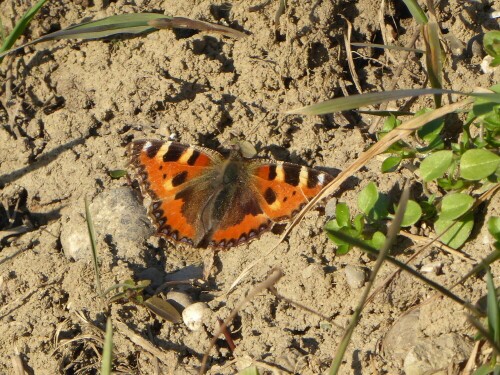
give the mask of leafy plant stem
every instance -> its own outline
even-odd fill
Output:
[[[378,253],[377,260],[374,266],[369,280],[365,288],[358,304],[355,310],[350,323],[340,343],[329,371],[329,375],[334,375],[338,373],[342,360],[355,328],[358,322],[366,300],[368,297],[377,275],[383,263],[387,256],[389,250],[396,237],[400,227],[406,207],[409,196],[409,189],[405,188],[401,197],[395,217],[392,224],[389,229],[387,237],[383,247]],[[346,242],[350,242],[348,237]]]

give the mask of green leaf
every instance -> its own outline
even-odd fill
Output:
[[[324,229],[326,231],[336,231],[340,230],[340,227],[337,221],[334,219],[335,220],[330,220],[325,224]]]
[[[498,370],[500,367],[500,365],[495,365],[491,363],[487,363],[482,365],[474,371],[473,375],[487,375],[492,374],[496,367]]]
[[[350,243],[341,239],[337,237],[336,238],[335,232],[340,232],[347,236],[354,238],[354,239],[359,238],[359,233],[353,229],[351,228],[342,228],[339,230],[335,230],[331,231],[332,227],[325,230],[327,230],[327,234],[331,241],[332,240],[335,244],[339,245],[343,245],[345,244],[350,245]]]
[[[389,115],[391,116],[387,117],[385,121],[381,130],[382,133],[387,133],[395,128],[402,123],[401,122],[401,121],[397,119],[394,115]]]
[[[376,221],[384,219],[388,217],[389,215],[388,209],[389,205],[389,199],[387,195],[383,194],[379,194],[378,198],[373,208],[369,213],[368,215],[371,219]]]
[[[237,38],[246,36],[246,34],[228,27],[207,22],[189,19],[182,17],[172,17],[161,14],[153,13],[133,13],[110,16],[106,18],[75,25],[46,35],[14,49],[11,49],[0,54],[0,58],[28,46],[45,41],[65,39],[82,39],[86,40],[107,37],[119,34],[137,34],[146,33],[165,28],[193,29],[215,33]]]
[[[403,90],[385,91],[353,95],[346,97],[341,97],[304,107],[288,111],[285,113],[292,114],[315,115],[327,114],[335,112],[339,112],[356,109],[367,106],[404,98],[425,95],[445,94],[454,92],[450,90],[436,89],[411,89],[407,90]],[[492,96],[491,94],[487,94],[481,93],[481,96]],[[472,95],[477,97],[479,93]]]
[[[374,233],[371,240],[367,241],[366,241],[369,245],[378,250],[380,250],[384,244],[386,240],[386,237],[382,232],[378,231]]]
[[[481,149],[473,149],[465,152],[460,159],[460,174],[462,178],[469,180],[480,180],[489,176],[497,170],[500,160],[499,156],[487,150]]]
[[[127,171],[125,170],[111,170],[108,172],[111,178],[116,179],[124,177],[127,175]]]
[[[156,19],[171,19],[173,18],[162,14],[152,13],[133,13],[131,14],[124,14],[116,15],[97,20],[71,26],[65,29],[48,34],[39,39],[47,40],[62,39],[90,39],[101,38],[119,34],[138,34],[152,31],[156,29],[149,25],[148,21]]]
[[[483,44],[485,52],[489,55],[495,58],[499,58],[500,56],[500,31],[496,30],[494,31],[490,31],[486,33],[485,34],[483,38]]]
[[[443,151],[438,151],[426,157],[422,162],[419,169],[423,180],[427,182],[439,177],[443,176],[444,174],[450,166],[453,159],[453,155],[452,151],[445,150]]]
[[[175,323],[179,322],[182,318],[180,314],[174,306],[168,302],[157,296],[152,296],[142,303],[151,311],[157,315],[170,322]]]
[[[422,214],[422,209],[418,203],[413,200],[408,200],[406,208],[401,225],[403,227],[405,227],[410,226],[414,224],[421,218]]]
[[[374,207],[378,199],[379,194],[376,186],[374,182],[370,182],[360,193],[358,197],[358,206],[362,212],[363,212],[368,216],[370,212]]]
[[[354,227],[359,234],[360,234],[363,232],[364,226],[364,215],[360,214],[359,214],[354,217],[353,222]]]
[[[348,253],[351,248],[351,246],[347,244],[342,244],[344,245],[338,245],[338,246],[335,252],[338,255],[344,255]]]
[[[338,203],[336,207],[336,220],[340,228],[341,227],[345,227],[349,226],[350,222],[350,212],[348,207],[346,203]]]
[[[457,249],[464,244],[470,235],[474,224],[474,218],[472,213],[469,213],[459,220],[458,221],[454,221],[438,219],[435,223],[434,228],[437,234],[440,235],[451,225],[451,228],[444,233],[440,238],[441,242],[455,249]]]
[[[441,132],[444,127],[444,118],[439,118],[428,123],[419,129],[417,131],[418,136],[423,140],[429,143],[435,142],[435,139],[439,136]],[[426,113],[433,111],[429,108],[424,108],[416,113],[416,116]]]
[[[495,240],[500,241],[500,217],[490,217],[487,224],[488,225],[488,229],[490,233],[495,239]]]
[[[382,165],[381,169],[383,173],[391,172],[395,171],[401,162],[402,161],[402,157],[398,156],[391,156],[387,158],[386,158],[382,164]]]
[[[441,212],[439,218],[447,221],[454,220],[465,214],[472,207],[474,203],[474,198],[466,194],[462,193],[450,193],[445,196],[442,201],[441,208]]]
[[[430,219],[434,217],[437,213],[437,210],[435,206],[432,202],[424,202],[426,201],[422,202],[421,201],[420,205],[423,211],[423,218],[426,219]]]

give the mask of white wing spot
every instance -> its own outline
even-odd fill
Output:
[[[147,151],[152,145],[153,144],[149,141],[145,143],[143,147],[143,151]]]
[[[318,180],[319,184],[323,185],[325,181],[325,174],[322,173],[318,175]]]

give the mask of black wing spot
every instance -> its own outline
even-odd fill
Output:
[[[172,186],[176,187],[182,184],[186,181],[188,174],[187,170],[179,173],[172,179]]]
[[[273,181],[276,177],[277,176],[276,169],[277,168],[276,165],[271,165],[269,168],[269,172],[268,179],[271,181]]]
[[[146,155],[150,158],[154,158],[157,154],[160,149],[163,145],[163,142],[152,142],[148,148],[146,150]]]
[[[174,162],[179,160],[182,155],[185,151],[184,149],[176,147],[174,147],[170,145],[167,151],[163,156],[163,161],[166,162]]]
[[[297,186],[299,185],[300,177],[300,167],[293,165],[283,165],[284,174],[285,180],[285,182],[293,186]]]
[[[277,197],[275,191],[271,188],[267,188],[267,189],[264,194],[264,198],[269,205],[271,205],[276,201]]]
[[[167,175],[168,174],[163,174],[163,179],[166,179]]]
[[[196,150],[194,150],[192,154],[189,158],[187,162],[187,164],[191,166],[195,164],[200,154],[200,152]]]

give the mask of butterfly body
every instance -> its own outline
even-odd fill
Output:
[[[227,248],[238,245],[258,237],[263,232],[270,229],[273,223],[292,218],[310,198],[314,197],[332,178],[329,174],[302,166],[289,163],[264,161],[259,159],[245,159],[235,150],[227,159],[217,152],[205,148],[155,140],[140,140],[131,143],[129,151],[132,166],[136,169],[142,191],[151,197],[152,203],[149,211],[158,228],[158,233],[177,241],[188,243],[195,247],[208,247]]]

